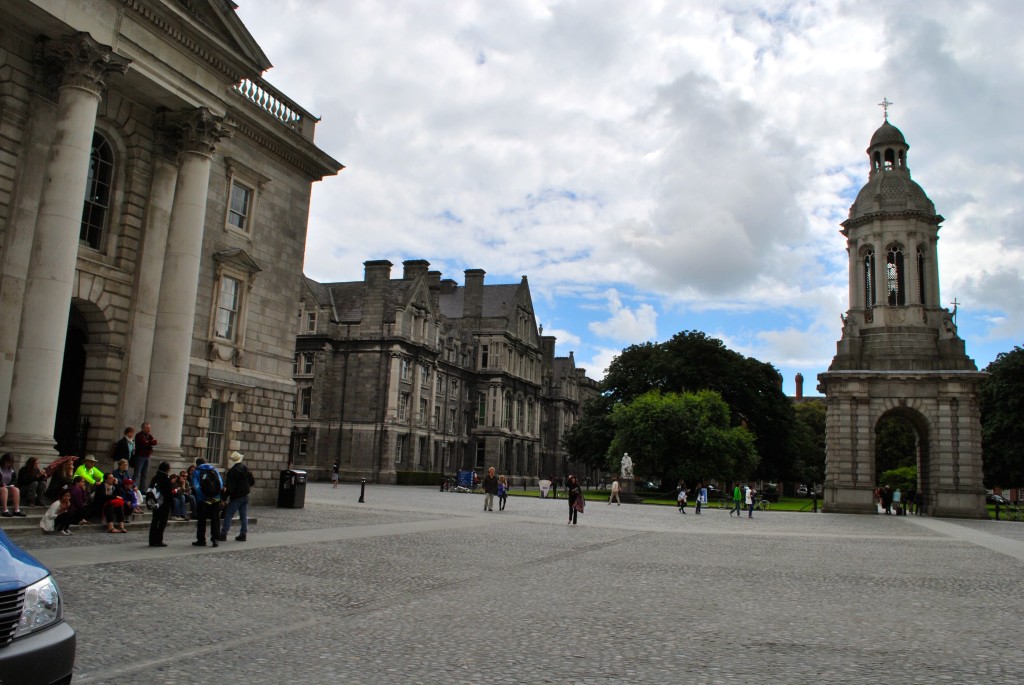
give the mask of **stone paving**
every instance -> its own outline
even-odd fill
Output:
[[[927,518],[768,512],[737,520],[721,509],[683,516],[675,508],[590,502],[576,527],[566,525],[567,502],[511,497],[506,512],[483,512],[481,495],[438,493],[436,489],[367,486],[367,503],[357,504],[358,486],[309,484],[305,509],[252,508],[258,520],[245,544],[230,539],[217,549],[191,547],[194,529],[178,529],[166,536],[170,547],[150,550],[142,536],[21,537],[18,541],[52,566],[65,594],[68,619],[79,633],[75,683],[447,683],[748,683],[769,680],[782,683],[1019,683],[1024,671],[1018,631],[1024,560],[1024,523],[943,521]]]

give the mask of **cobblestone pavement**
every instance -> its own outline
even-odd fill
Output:
[[[1024,671],[1018,628],[1024,566],[1024,523],[943,521],[927,518],[768,512],[737,520],[721,509],[682,516],[674,507],[612,506],[591,500],[577,527],[566,525],[567,503],[512,496],[505,512],[483,512],[480,495],[438,493],[435,489],[367,486],[367,503],[357,504],[358,485],[309,484],[305,509],[254,508],[248,543],[226,542],[216,549],[191,547],[194,528],[179,528],[167,535],[168,548],[150,550],[143,535],[18,538],[20,543],[51,565],[65,594],[68,620],[79,633],[75,683],[395,683],[731,683],[1019,683]]]

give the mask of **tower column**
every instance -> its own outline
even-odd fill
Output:
[[[18,343],[14,365],[6,429],[0,449],[49,460],[55,455],[53,434],[66,340],[69,310],[77,260],[83,205],[89,170],[93,135],[100,98],[108,73],[125,73],[130,62],[94,40],[87,33],[80,33],[51,47],[46,55],[64,71],[59,90],[49,157],[46,167],[27,274]]]
[[[161,457],[175,459],[181,456],[181,438],[191,352],[211,164],[216,143],[229,134],[222,117],[213,116],[205,107],[181,115],[176,123],[181,133],[182,151],[180,155],[157,306],[152,359],[144,421],[150,422],[159,441],[156,452]]]

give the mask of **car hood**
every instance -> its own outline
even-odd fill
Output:
[[[49,575],[49,571],[37,560],[12,542],[1,529],[0,531],[0,591],[7,591],[20,588],[40,580]]]

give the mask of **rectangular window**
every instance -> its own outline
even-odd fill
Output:
[[[299,363],[301,355],[297,353],[296,354],[293,361],[293,376],[298,375]]]
[[[307,312],[306,315],[306,329],[305,329],[307,333],[316,333],[317,329],[317,312]]]
[[[429,389],[430,381],[430,367],[426,365],[421,365],[421,386]]]
[[[435,404],[433,414],[433,423],[431,428],[435,430],[440,430],[441,426],[440,425],[441,407]]]
[[[476,451],[476,457],[475,468],[484,468],[486,451],[485,440],[482,439],[477,442]]]
[[[249,219],[251,211],[252,199],[254,194],[252,189],[233,179],[231,189],[231,193],[228,216],[228,224],[238,229],[247,232],[249,231]]]
[[[410,397],[408,393],[401,393],[399,398],[398,413],[398,419],[402,421],[406,420],[408,414]]]
[[[309,417],[311,410],[312,390],[311,386],[300,389],[298,403],[298,415],[301,417]]]
[[[427,421],[427,411],[428,413],[427,400],[424,398],[420,398],[419,405],[418,422],[420,426],[424,426]]]
[[[480,364],[480,368],[488,368],[489,364],[489,345],[482,345],[481,348]]]
[[[436,379],[436,387],[435,392],[439,395],[443,394],[444,382],[444,376],[439,373]]]
[[[223,451],[227,409],[227,404],[218,400],[214,399],[209,410],[209,426],[207,430],[207,445],[204,457],[208,463],[215,465],[221,464]]]
[[[478,393],[478,413],[477,422],[479,426],[484,426],[486,423],[486,397],[485,393]]]
[[[215,336],[222,339],[235,340],[239,304],[240,288],[240,281],[225,275],[221,277],[218,299],[215,329]]]
[[[300,456],[306,456],[308,452],[308,448],[309,438],[308,434],[304,433],[300,433],[297,437],[297,451]]]
[[[395,457],[395,463],[398,464],[402,462],[403,454],[405,449],[406,437],[408,437],[404,435],[396,436]]]
[[[304,352],[303,355],[303,374],[312,375],[314,371],[315,354],[312,352]]]
[[[400,376],[401,380],[406,381],[410,380],[411,374],[411,365],[408,359],[402,358],[400,366]]]

